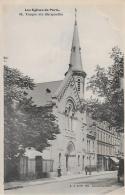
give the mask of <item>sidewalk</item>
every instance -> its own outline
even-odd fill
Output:
[[[85,173],[75,174],[66,175],[59,177],[47,178],[43,178],[30,181],[21,181],[9,182],[4,184],[4,189],[7,190],[19,188],[31,186],[36,185],[40,185],[48,183],[52,183],[57,182],[64,181],[68,180],[73,179],[84,177],[91,177],[99,175],[114,173],[116,171],[102,171],[98,172],[92,172],[92,174],[90,175],[85,175]]]

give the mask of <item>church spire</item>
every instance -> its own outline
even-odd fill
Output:
[[[83,71],[82,66],[81,53],[80,49],[81,50],[79,42],[78,30],[77,21],[77,17],[76,19],[77,15],[77,10],[75,7],[75,19],[74,30],[72,44],[71,52],[70,61],[70,66],[72,69],[73,70],[79,71]]]

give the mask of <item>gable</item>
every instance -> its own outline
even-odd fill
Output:
[[[80,98],[78,92],[76,85],[75,79],[74,78],[72,74],[67,78],[65,78],[61,85],[62,85],[59,89],[56,97],[59,103],[60,102],[63,107],[66,103],[68,99],[71,99],[75,101],[76,102],[74,102],[77,108],[79,108],[81,104]],[[60,109],[63,110],[63,108]]]

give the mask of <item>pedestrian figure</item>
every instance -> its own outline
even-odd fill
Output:
[[[86,176],[88,171],[87,167],[86,166],[85,168]]]
[[[57,170],[58,174],[58,177],[62,176],[61,175],[61,167],[59,166]]]

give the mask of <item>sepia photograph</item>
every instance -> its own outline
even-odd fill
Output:
[[[75,3],[45,3],[45,1],[38,4],[33,1],[33,4],[6,4],[2,7],[4,11],[2,19],[3,21],[4,43],[3,70],[4,95],[4,129],[3,133],[4,137],[4,195],[11,195],[64,194],[120,194],[124,194],[124,45],[124,41],[123,37],[124,31],[123,25],[125,9],[125,2],[121,1],[114,1],[115,3]]]

